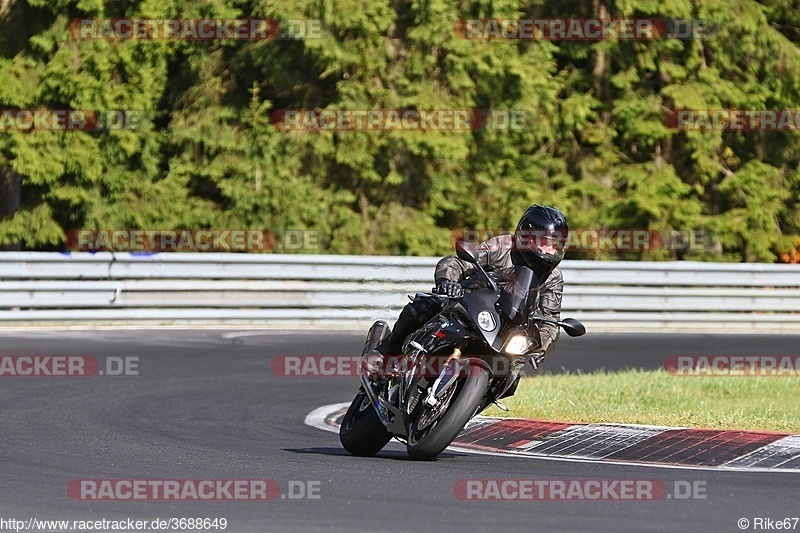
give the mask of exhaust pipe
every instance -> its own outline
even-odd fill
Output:
[[[377,348],[390,334],[391,330],[387,322],[380,320],[373,324],[367,334],[362,356],[371,353],[377,353]]]

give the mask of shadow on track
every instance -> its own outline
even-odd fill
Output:
[[[344,456],[357,458],[341,448],[323,447],[316,447],[314,448],[282,448],[283,451],[300,454],[309,454],[331,456]],[[405,451],[383,450],[373,457],[377,459],[407,461],[413,461]],[[444,452],[437,457],[437,460],[444,459],[452,459],[466,456],[469,454],[448,452]]]

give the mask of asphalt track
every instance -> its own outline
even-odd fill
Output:
[[[266,332],[239,337],[235,343],[221,330],[0,331],[0,355],[82,355],[138,358],[139,375],[78,377],[1,377],[0,518],[82,520],[190,517],[226,518],[229,531],[740,531],[737,519],[758,517],[776,519],[800,516],[800,475],[785,473],[748,473],[583,463],[446,452],[435,462],[421,463],[408,460],[402,445],[393,443],[376,458],[352,458],[341,449],[337,435],[304,425],[306,415],[318,406],[351,400],[357,386],[355,378],[293,378],[273,375],[270,360],[277,355],[343,355],[360,353],[363,335],[318,332],[285,334]],[[645,335],[595,334],[576,339],[565,338],[547,363],[548,371],[627,367],[658,368],[669,355],[797,355],[800,338],[791,336]],[[676,480],[702,483],[706,499],[637,501],[466,501],[455,498],[452,487],[461,479],[656,479],[671,488]],[[319,482],[319,499],[258,501],[85,501],[69,498],[66,487],[74,479],[274,479],[286,493],[290,481]]]

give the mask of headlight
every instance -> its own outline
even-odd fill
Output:
[[[486,331],[493,331],[496,327],[496,322],[493,316],[489,311],[481,311],[477,317],[477,321],[480,328]]]
[[[528,350],[531,344],[530,340],[525,334],[516,334],[507,341],[503,351],[508,354],[513,355],[522,355]]]

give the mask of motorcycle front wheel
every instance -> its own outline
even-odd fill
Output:
[[[377,453],[393,438],[382,423],[363,390],[360,390],[348,409],[342,421],[339,432],[341,444],[350,453],[357,456],[372,456]]]
[[[478,365],[470,365],[465,369],[466,375],[455,385],[452,395],[442,400],[449,403],[443,406],[445,412],[431,420],[436,415],[428,408],[424,408],[415,418],[412,424],[407,441],[407,451],[410,457],[417,460],[433,460],[455,439],[475,413],[488,385],[489,375],[485,369]]]

